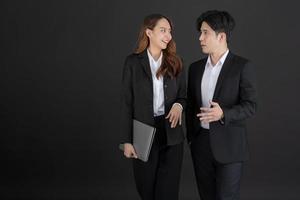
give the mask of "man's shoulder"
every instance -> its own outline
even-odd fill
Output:
[[[204,67],[207,61],[207,57],[206,57],[204,58],[203,58],[192,63],[191,62],[189,69],[190,67],[190,70],[194,68]]]
[[[241,65],[245,65],[245,64],[250,62],[250,60],[246,58],[239,55],[237,55],[233,53],[231,53],[232,58],[235,64]]]

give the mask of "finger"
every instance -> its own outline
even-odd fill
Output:
[[[204,117],[200,117],[200,121],[208,121],[212,119],[214,119],[210,116],[206,116]]]
[[[171,112],[169,112],[167,116],[164,118],[167,119],[170,117]]]
[[[135,158],[136,157],[136,153],[133,147],[132,150],[131,148],[129,152],[127,152],[128,158]]]
[[[219,120],[218,117],[214,116],[213,116],[211,120],[211,122],[218,121]]]
[[[208,119],[208,123],[209,123],[216,121],[214,119],[210,119],[209,121]]]
[[[169,123],[170,121],[170,127],[173,128],[174,120],[174,116],[170,116],[173,118],[170,118]]]
[[[174,115],[172,111],[172,114],[170,116],[169,122],[172,122],[173,121],[175,116]]]
[[[210,115],[210,113],[199,113],[195,116],[199,117],[206,116]]]
[[[210,109],[211,108],[204,107],[200,107],[200,110],[203,111],[209,111]]]
[[[126,152],[124,152],[124,156],[127,158],[130,158],[130,155]]]
[[[214,121],[212,117],[208,117],[200,120],[205,123],[209,123]]]
[[[171,128],[174,128],[174,122],[172,120],[170,127],[171,125]]]
[[[201,112],[210,112],[211,110],[211,108],[202,107],[200,108]]]
[[[138,158],[136,152],[134,150],[132,153],[132,157],[134,158]]]
[[[212,113],[199,113],[198,112],[197,117],[213,117],[214,115],[214,113],[210,112]]]
[[[208,124],[209,122],[209,120],[198,120],[202,123]]]
[[[220,105],[216,102],[214,102],[210,100],[210,104],[214,107]]]
[[[178,114],[177,116],[176,114],[175,122],[175,126],[173,127],[176,127],[179,122],[180,118],[180,114]]]
[[[182,123],[182,114],[180,112],[179,119],[179,125],[183,124]]]
[[[203,116],[207,116],[212,115],[212,112],[200,112],[202,113],[198,113],[197,116],[199,117]]]
[[[175,118],[172,122],[171,127],[174,128],[175,128],[178,122],[178,118]]]
[[[202,121],[200,120],[204,117],[202,116],[198,116],[199,121]]]
[[[204,121],[210,119],[207,117],[200,117],[199,119],[200,121]]]
[[[204,121],[208,123],[216,121],[218,121],[213,117],[209,118],[208,118],[204,120]]]

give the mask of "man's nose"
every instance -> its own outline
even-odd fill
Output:
[[[199,39],[199,41],[202,41],[203,39],[202,34],[200,34]]]

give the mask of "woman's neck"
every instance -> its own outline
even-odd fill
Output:
[[[151,55],[154,59],[155,60],[157,61],[159,58],[161,54],[162,50],[158,48],[155,48],[150,45],[148,48],[149,51]]]

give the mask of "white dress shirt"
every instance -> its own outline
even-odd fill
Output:
[[[158,80],[156,76],[157,71],[161,65],[162,59],[162,51],[161,54],[157,61],[154,59],[148,49],[147,50],[152,76],[153,84],[153,102],[154,116],[159,116],[165,114],[164,99],[163,79],[163,77],[162,76],[160,76]]]
[[[210,108],[211,106],[209,101],[212,101],[215,89],[219,75],[225,60],[229,52],[229,50],[227,50],[224,54],[214,66],[213,65],[210,56],[208,56],[208,57],[203,75],[201,84],[202,98],[202,106],[205,107]],[[206,129],[209,129],[209,123],[207,123],[201,122],[201,126]]]

